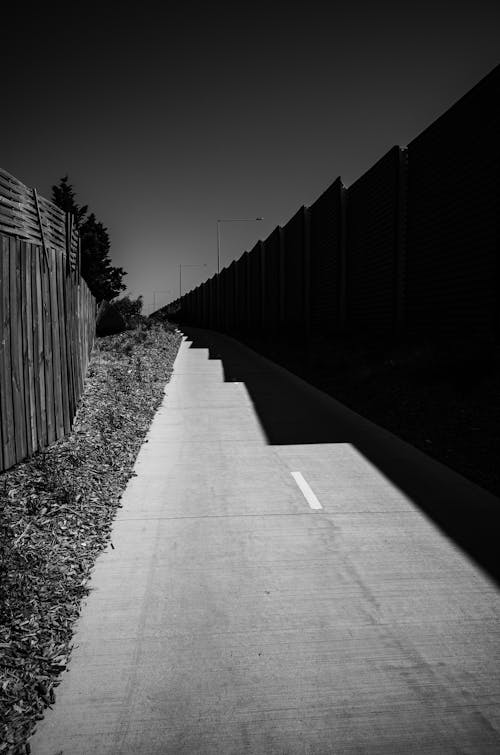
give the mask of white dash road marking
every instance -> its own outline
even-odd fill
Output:
[[[313,491],[300,472],[291,472],[292,476],[303,494],[309,505],[311,509],[322,509],[322,506]]]

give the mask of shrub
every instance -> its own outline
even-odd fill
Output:
[[[124,318],[129,328],[137,327],[142,321],[141,313],[143,304],[143,299],[142,295],[139,296],[134,300],[127,295],[119,299],[114,300],[113,304],[118,310]]]

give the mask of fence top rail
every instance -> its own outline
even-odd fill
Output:
[[[78,232],[74,226],[69,227],[67,220],[67,214],[51,201],[36,193],[34,189],[28,187],[7,171],[0,167],[0,231],[5,234],[12,235],[29,242],[52,248],[67,255],[72,269],[76,269],[79,238]]]

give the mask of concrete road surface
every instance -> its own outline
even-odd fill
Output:
[[[500,753],[500,601],[492,543],[498,539],[498,500],[231,339],[208,331],[189,330],[176,359],[174,373],[139,456],[113,527],[112,544],[98,559],[92,578],[92,589],[79,620],[70,668],[57,690],[57,701],[31,741],[33,755],[198,753],[202,755],[368,753]]]

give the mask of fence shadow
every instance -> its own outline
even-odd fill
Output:
[[[500,585],[500,560],[497,535],[500,524],[500,502],[497,498],[388,432],[370,422],[294,375],[233,339],[217,332],[182,326],[182,330],[191,342],[191,348],[208,348],[209,358],[221,360],[226,382],[239,381],[244,383],[270,445],[284,445],[334,443],[350,443],[372,463],[457,545]]]

